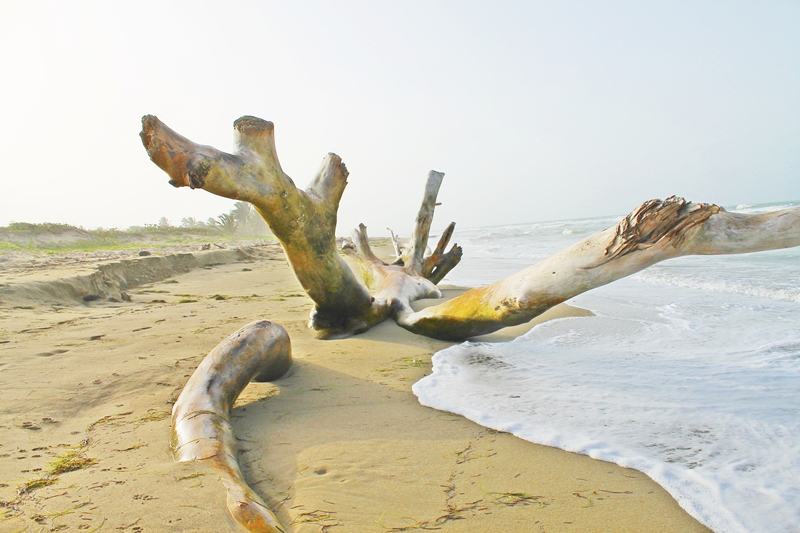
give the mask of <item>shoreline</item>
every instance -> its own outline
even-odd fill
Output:
[[[292,531],[411,531],[429,526],[445,531],[709,531],[680,509],[674,499],[644,474],[483,428],[459,416],[422,407],[411,392],[411,385],[430,371],[430,356],[453,343],[416,336],[388,321],[355,338],[320,341],[305,327],[311,301],[303,294],[278,248],[222,265],[202,267],[130,290],[131,302],[98,301],[53,307],[31,301],[22,308],[0,307],[0,371],[5,386],[0,391],[3,416],[0,425],[0,501],[7,502],[0,516],[0,531],[47,526],[83,531],[238,531],[225,507],[225,492],[214,473],[195,463],[173,464],[168,447],[171,404],[198,363],[223,338],[254,319],[265,318],[282,324],[291,336],[295,363],[288,376],[274,383],[250,383],[231,412],[240,446],[240,464],[250,483]],[[47,474],[71,456],[76,470]],[[41,479],[52,481],[17,495],[17,488]],[[483,340],[506,340],[516,332],[499,332]],[[558,306],[556,313],[575,313],[574,308]]]

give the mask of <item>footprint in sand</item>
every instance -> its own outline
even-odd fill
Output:
[[[38,353],[37,356],[46,357],[50,357],[55,355],[59,355],[65,353],[69,351],[68,349],[56,349],[51,351]]]

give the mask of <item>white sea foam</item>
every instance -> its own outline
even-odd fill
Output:
[[[717,532],[800,532],[800,304],[800,250],[784,250],[743,256],[683,258],[662,263],[639,274],[579,296],[570,303],[593,310],[597,316],[552,321],[536,327],[524,337],[505,344],[461,344],[434,356],[434,372],[413,387],[424,405],[461,414],[483,425],[515,434],[527,440],[585,454],[641,470],[665,487],[687,511]],[[607,218],[496,229],[490,241],[471,238],[486,234],[478,229],[458,237],[468,255],[472,247],[476,261],[466,261],[447,278],[453,283],[485,284],[532,264],[522,255],[547,256],[584,237],[586,233],[568,233],[566,229],[597,231],[615,223]],[[771,211],[774,206],[747,206],[753,212]]]
[[[738,281],[719,279],[710,280],[692,276],[678,277],[661,273],[647,273],[636,277],[643,281],[690,288],[707,291],[742,294],[756,297],[795,302],[800,303],[800,287],[780,288]]]
[[[756,205],[744,204],[738,205],[733,208],[728,208],[729,211],[752,214],[759,213],[763,213],[776,211],[793,207],[796,207],[800,202],[782,202],[780,203],[754,204]]]

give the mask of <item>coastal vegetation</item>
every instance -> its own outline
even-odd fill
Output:
[[[99,227],[92,229],[61,223],[43,223],[11,222],[6,226],[0,226],[0,252],[17,250],[51,253],[116,249],[138,249],[144,246],[153,248],[205,242],[258,241],[273,239],[266,225],[249,204],[237,201],[231,211],[203,221],[190,217],[182,218],[179,224],[174,224],[164,216],[157,223],[131,227],[124,229]]]

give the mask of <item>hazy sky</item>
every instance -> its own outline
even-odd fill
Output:
[[[200,2],[145,1],[125,2],[51,2],[0,0],[1,118],[0,221],[61,222],[90,227],[123,227],[191,216],[202,220],[229,211],[233,203],[199,190],[171,188],[164,173],[149,161],[138,137],[141,115],[154,114],[193,141],[231,150],[233,121],[245,113],[274,121],[281,166],[301,186],[309,182],[326,152],[339,153],[351,172],[340,209],[339,235],[363,221],[377,237],[387,228],[409,232],[429,169],[446,172],[434,228],[454,220],[463,227],[625,213],[646,199],[671,195],[726,205],[800,199],[800,2],[719,1],[541,2],[528,1]]]

